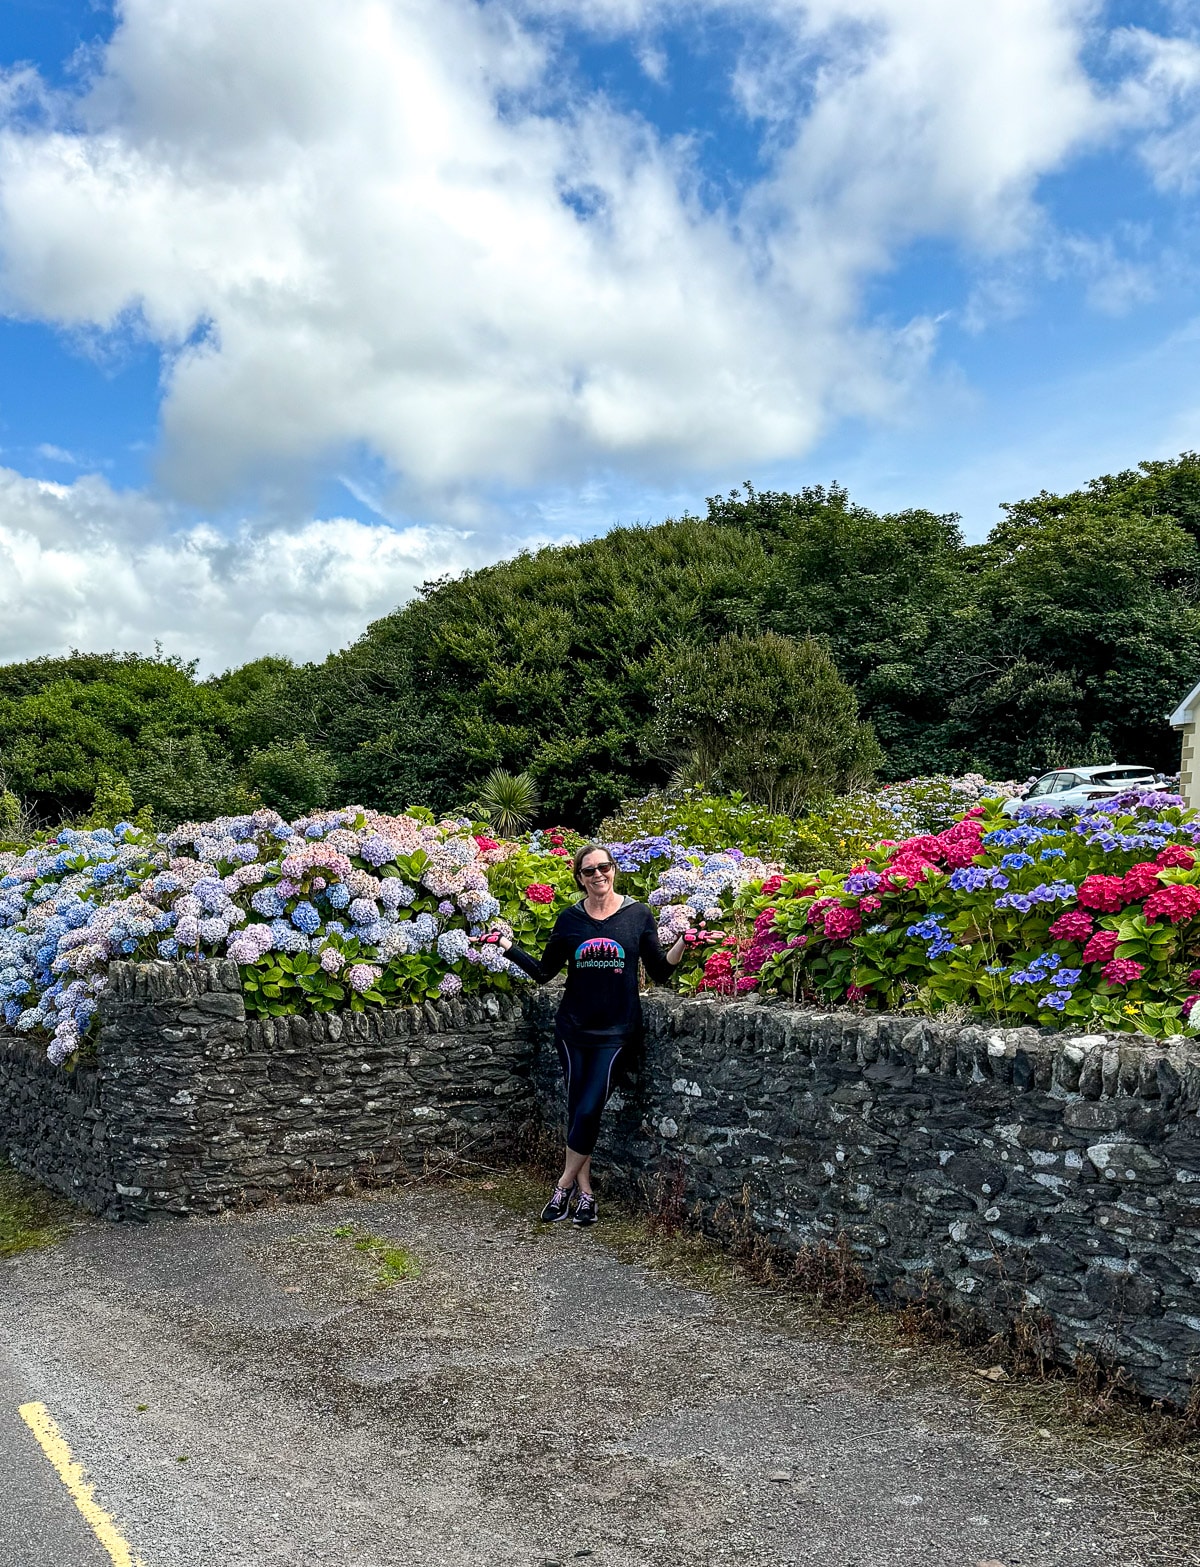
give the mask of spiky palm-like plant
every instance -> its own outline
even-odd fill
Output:
[[[484,780],[479,793],[479,801],[496,831],[503,837],[511,837],[530,825],[536,813],[539,803],[538,789],[527,772],[513,774],[501,768],[494,768]]]

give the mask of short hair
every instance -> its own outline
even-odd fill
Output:
[[[616,864],[607,845],[593,842],[580,847],[575,853],[573,859],[573,874],[577,887],[583,889],[583,880],[581,874],[582,861],[590,854],[599,851],[605,853],[609,862],[614,865],[614,887],[617,873]]]

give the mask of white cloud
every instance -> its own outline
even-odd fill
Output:
[[[1200,47],[1129,28],[1111,37],[1122,78],[1101,87],[1082,63],[1105,35],[1093,0],[348,0],[122,0],[119,26],[83,90],[55,95],[27,70],[0,78],[0,307],[86,333],[142,334],[164,349],[162,500],[116,491],[95,475],[55,486],[0,469],[0,660],[70,647],[169,647],[214,669],[271,651],[317,658],[402,600],[422,578],[480,563],[523,540],[499,538],[497,495],[531,490],[524,522],[558,536],[621,517],[617,497],[678,507],[712,476],[795,461],[844,414],[904,427],[921,385],[935,404],[938,316],[879,323],[863,307],[867,287],[921,240],[945,241],[972,261],[978,285],[961,319],[978,329],[1021,308],[1025,291],[1048,275],[1083,284],[1098,309],[1121,310],[1154,293],[1156,273],[1137,234],[1061,236],[1038,205],[1039,183],[1083,150],[1133,136],[1163,189],[1185,189],[1200,169]],[[697,143],[665,137],[570,76],[564,36],[583,25],[628,38],[632,59],[673,93],[661,30],[717,13],[743,28],[741,55],[727,60],[727,91],[763,136],[764,172],[737,206],[705,206]],[[345,482],[381,515],[378,527],[340,518],[214,526],[192,522],[181,503],[224,504],[257,475],[286,481],[365,449],[396,482]],[[72,454],[45,444],[40,456],[67,464]]]
[[[315,659],[357,637],[369,620],[393,610],[424,579],[481,562],[480,543],[452,529],[375,527],[342,517],[222,533],[207,524],[187,524],[169,508],[139,495],[114,491],[101,477],[86,476],[69,485],[36,480],[0,468],[0,662],[70,649],[149,649],[157,639],[171,652],[199,659],[206,672],[270,653]]]
[[[53,444],[42,442],[36,449],[36,454],[44,460],[71,467],[79,467],[84,466],[76,455],[66,449]]]
[[[1112,129],[1114,111],[1079,62],[1094,8],[1083,0],[811,0],[586,0],[339,0],[122,0],[119,26],[89,89],[31,127],[14,118],[0,137],[0,278],[10,308],[71,327],[140,330],[167,348],[163,479],[177,496],[212,503],[257,474],[284,472],[364,444],[427,502],[496,486],[572,480],[599,468],[655,479],[801,455],[843,413],[891,418],[923,371],[936,339],[930,320],[881,324],[862,319],[862,288],[912,240],[939,236],[988,254],[1023,244],[1037,226],[1036,181]],[[693,145],[664,139],[598,95],[562,105],[568,88],[549,15],[629,33],[643,61],[654,59],[653,28],[699,9],[742,16],[749,40],[769,29],[769,54],[749,42],[730,87],[754,113],[771,103],[773,166],[739,211],[710,211],[700,203]]]
[[[1192,36],[1161,37],[1143,28],[1125,28],[1113,38],[1118,52],[1132,59],[1141,70],[1125,85],[1125,97],[1130,115],[1151,127],[1142,144],[1142,154],[1157,186],[1166,191],[1189,192],[1200,180],[1200,36],[1193,13]]]

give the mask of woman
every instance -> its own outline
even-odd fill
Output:
[[[610,1095],[614,1069],[623,1049],[640,1033],[642,1020],[638,988],[639,959],[653,980],[663,982],[683,957],[686,942],[683,935],[664,953],[650,908],[615,891],[616,867],[606,847],[590,843],[576,852],[573,863],[575,880],[586,896],[559,914],[540,962],[503,937],[500,943],[511,960],[539,983],[546,983],[567,966],[566,988],[556,1017],[555,1044],[566,1081],[568,1129],[564,1167],[540,1219],[553,1224],[572,1216],[576,1226],[595,1225],[599,1214],[591,1182],[591,1157],[597,1139],[602,1111]]]

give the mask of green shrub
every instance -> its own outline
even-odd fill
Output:
[[[278,741],[266,748],[254,751],[245,766],[244,774],[249,790],[266,804],[290,819],[324,807],[329,801],[337,776],[336,766],[327,754],[301,739]]]
[[[774,812],[794,814],[806,801],[869,782],[884,758],[870,725],[860,722],[855,694],[841,678],[825,646],[811,638],[795,639],[769,632],[759,636],[729,635],[712,646],[681,645],[664,656],[652,743],[663,757],[675,762],[684,781],[726,793],[737,790]]]
[[[595,835],[600,842],[626,842],[638,838],[674,834],[682,844],[712,852],[732,845],[741,848],[745,853],[769,860],[792,860],[797,824],[788,816],[771,812],[736,790],[727,795],[715,795],[700,788],[687,788],[672,792],[656,791],[625,803],[598,826]]]

